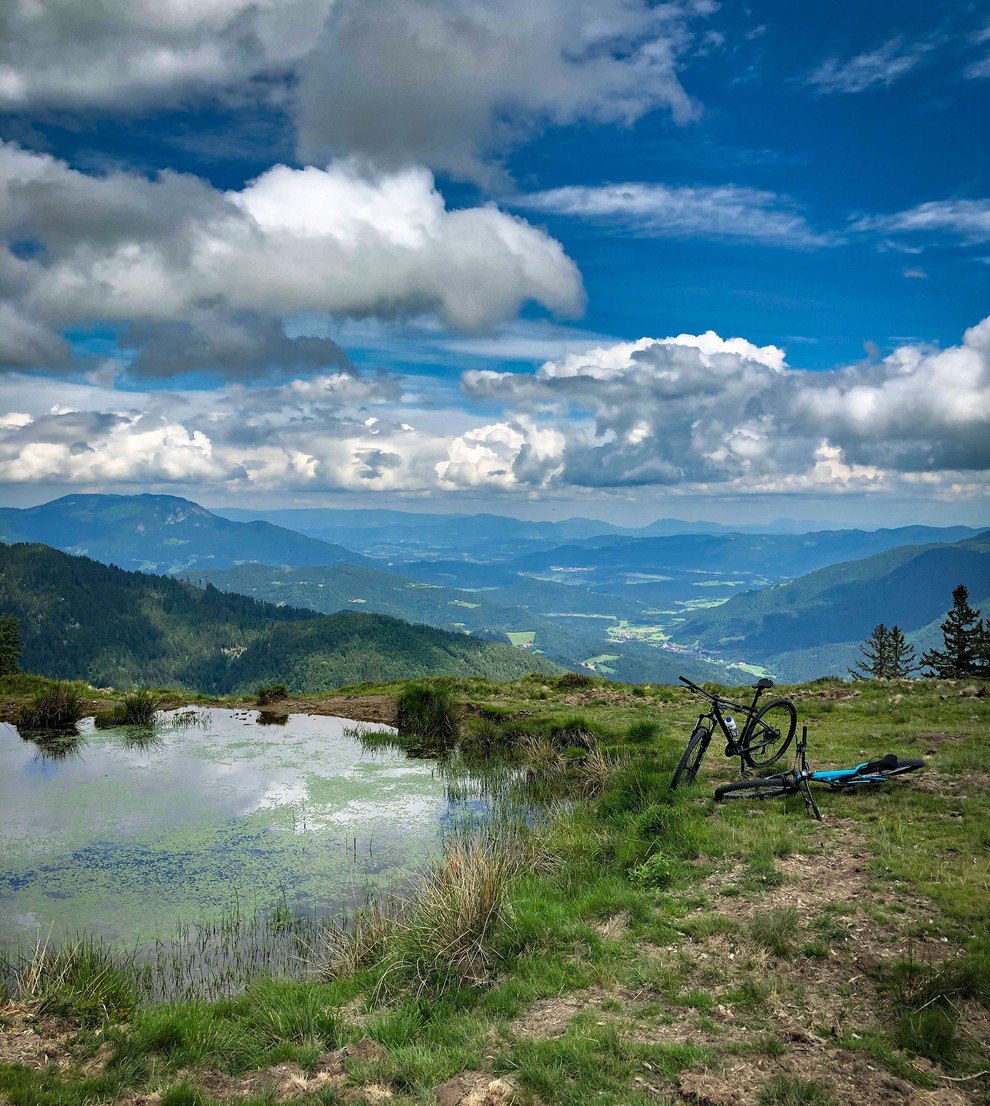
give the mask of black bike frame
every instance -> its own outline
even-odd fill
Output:
[[[747,738],[752,728],[755,719],[757,703],[766,687],[756,687],[752,703],[749,707],[713,695],[681,675],[679,679],[694,691],[709,699],[711,703],[708,713],[700,714],[696,725],[700,725],[705,718],[711,718],[716,721],[727,743],[728,755],[742,757]],[[746,717],[745,725],[741,728],[737,726],[737,735],[733,736],[724,721],[722,706],[738,712]]]

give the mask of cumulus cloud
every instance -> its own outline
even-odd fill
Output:
[[[567,124],[582,120],[628,124],[654,108],[667,108],[680,123],[691,119],[697,110],[677,77],[679,58],[691,41],[691,21],[716,9],[708,0],[680,0],[656,6],[643,0],[505,0],[498,4],[466,0],[340,0],[320,44],[301,62],[299,128],[303,156],[314,157],[342,149],[359,150],[392,165],[414,159],[468,178],[486,175],[482,159],[546,123]]]
[[[490,207],[448,211],[427,170],[413,167],[387,174],[364,171],[353,160],[299,170],[277,165],[239,191],[223,193],[188,175],[165,173],[153,180],[119,172],[100,177],[85,175],[50,157],[0,143],[0,273],[0,294],[20,322],[9,361],[22,364],[25,349],[51,347],[53,329],[97,320],[136,324],[132,334],[149,342],[137,371],[174,375],[186,355],[205,357],[211,367],[248,369],[274,358],[292,365],[344,362],[342,353],[325,340],[280,338],[271,322],[275,316],[311,311],[340,316],[394,318],[430,312],[455,329],[481,328],[514,315],[526,301],[535,301],[562,315],[578,313],[584,303],[580,275],[559,244],[521,219]]]
[[[672,0],[659,6],[647,0],[507,0],[495,5],[476,0],[166,0],[103,0],[97,5],[68,0],[8,0],[0,14],[0,110],[101,109],[123,112],[172,105],[192,96],[228,91],[276,96],[295,113],[303,158],[323,162],[342,151],[364,153],[388,168],[414,161],[466,176],[485,176],[483,159],[546,125],[580,121],[628,123],[655,108],[667,108],[680,123],[692,118],[697,110],[678,79],[678,66],[693,40],[692,23],[717,9],[713,0]]]
[[[133,324],[127,328],[124,344],[136,348],[137,354],[128,367],[132,376],[163,379],[194,371],[217,372],[228,378],[262,375],[272,369],[291,373],[308,374],[330,366],[351,367],[348,355],[330,339],[302,335],[288,337],[279,319],[246,311],[233,312],[229,316],[197,308],[189,319]]]
[[[545,364],[534,374],[468,372],[462,381],[468,396],[527,413],[458,437],[450,447],[450,465],[439,470],[447,482],[458,482],[464,459],[479,455],[494,472],[493,484],[552,484],[600,488],[644,484],[740,491],[877,486],[904,476],[931,472],[984,471],[990,467],[990,319],[967,331],[960,346],[941,351],[906,345],[881,362],[816,373],[789,368],[777,347],[756,347],[742,339],[724,340],[713,334],[623,343]],[[486,478],[482,465],[470,475],[473,482]]]
[[[0,396],[11,413],[0,421],[0,482],[74,485],[86,486],[159,486],[173,484],[247,490],[306,489],[419,490],[434,484],[433,468],[443,444],[390,418],[369,416],[368,408],[386,408],[402,399],[400,381],[381,372],[363,377],[353,372],[328,374],[273,387],[252,387],[240,383],[214,391],[115,394],[96,386],[66,388],[66,397],[78,405],[44,405],[50,388],[29,377],[9,377],[0,387]],[[15,403],[33,400],[17,411]]]
[[[731,185],[712,187],[668,187],[661,184],[627,183],[601,186],[568,186],[516,198],[512,205],[526,209],[568,216],[617,227],[637,235],[651,237],[712,238],[801,247],[831,244],[831,238],[814,233],[789,200],[770,192]]]
[[[107,108],[114,110],[174,103],[190,93],[221,88],[290,66],[311,49],[333,5],[333,0],[160,0],[109,0],[81,5],[71,0],[8,0],[0,19],[0,106],[12,111],[22,107]]]
[[[65,388],[61,406],[52,408],[45,383],[12,374],[0,386],[0,482],[90,486],[194,484],[235,493],[265,491],[374,491],[421,494],[437,491],[515,495],[658,487],[682,494],[765,494],[863,492],[924,489],[926,494],[985,495],[990,459],[990,322],[989,318],[966,332],[959,345],[941,350],[908,343],[884,358],[821,373],[790,367],[781,348],[708,333],[605,345],[550,361],[531,373],[468,372],[461,381],[468,400],[500,411],[495,418],[472,418],[470,410],[429,410],[429,396],[416,400],[395,376],[338,370],[279,385],[238,382],[213,391],[115,394],[95,384]]]
[[[930,44],[923,43],[907,44],[899,37],[895,37],[873,51],[865,52],[843,61],[835,57],[828,58],[806,78],[806,83],[826,94],[857,94],[877,85],[888,87],[918,66],[931,48]]]

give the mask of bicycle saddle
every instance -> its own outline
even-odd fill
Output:
[[[774,680],[764,677],[759,680],[756,684],[750,686],[755,690],[766,690],[774,686]]]
[[[876,772],[893,769],[898,765],[898,757],[894,753],[889,753],[878,760],[866,763],[857,769],[857,774],[866,775]]]

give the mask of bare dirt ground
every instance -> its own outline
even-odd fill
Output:
[[[396,722],[396,698],[388,695],[344,696],[327,695],[301,698],[282,701],[265,708],[266,713],[279,715],[293,713],[336,716],[366,722],[394,726]],[[0,722],[15,723],[25,703],[25,697],[0,697]],[[112,693],[104,693],[86,700],[85,715],[90,716],[112,707],[115,700]],[[194,703],[190,698],[179,695],[171,695],[162,700],[161,709],[174,709]],[[217,705],[228,706],[233,704],[217,700]],[[197,699],[196,704],[207,705],[207,701]]]
[[[702,1106],[758,1106],[761,1092],[773,1079],[786,1076],[826,1086],[838,1106],[984,1106],[990,1101],[990,1077],[953,1078],[926,1059],[906,1060],[926,1087],[889,1070],[868,1051],[852,1047],[889,1018],[889,1004],[877,982],[883,965],[907,957],[936,964],[958,952],[934,932],[932,904],[900,887],[876,883],[870,869],[870,853],[855,821],[836,819],[815,829],[800,853],[778,860],[778,885],[754,890],[742,865],[730,865],[705,877],[678,940],[664,947],[642,941],[630,947],[636,987],[607,981],[585,990],[540,1000],[497,1033],[499,1049],[527,1038],[551,1039],[572,1031],[576,1017],[614,1028],[624,1040],[647,1044],[690,1045],[706,1050],[711,1061],[664,1077],[645,1062],[630,1088],[663,1103]],[[382,1084],[349,1084],[346,1059],[373,1060],[385,1054],[368,1038],[322,1057],[311,1072],[289,1063],[233,1077],[213,1070],[186,1074],[211,1100],[236,1103],[251,1095],[267,1095],[272,1102],[293,1102],[331,1087],[348,1103],[405,1101],[397,1090]],[[29,1006],[11,1004],[0,1010],[0,1061],[38,1067],[64,1062],[69,1031],[55,1020],[36,1016]],[[466,1071],[433,1090],[439,1106],[504,1106],[523,1099],[514,1085],[489,1071]],[[964,1031],[990,1056],[990,1022],[982,1009],[963,1012]],[[790,948],[773,952],[760,937],[761,919],[789,918],[782,937]],[[617,914],[597,927],[604,939],[627,941],[629,918]],[[134,1093],[113,1106],[153,1106],[161,1096]],[[340,707],[326,700],[327,713]]]
[[[775,1077],[785,1075],[826,1086],[839,1106],[984,1106],[990,1099],[990,1071],[971,1081],[951,1077],[927,1060],[915,1057],[910,1066],[933,1086],[926,1090],[888,1071],[866,1051],[841,1047],[882,1026],[890,1008],[876,983],[881,966],[907,957],[936,964],[958,953],[945,939],[933,935],[931,905],[923,898],[874,884],[869,872],[870,854],[853,821],[835,820],[817,829],[809,851],[777,862],[785,881],[749,896],[742,891],[743,868],[729,868],[708,877],[702,886],[708,901],[685,919],[685,936],[674,945],[638,947],[639,974],[645,979],[679,978],[679,996],[660,985],[601,987],[537,1002],[511,1026],[514,1035],[547,1038],[563,1035],[578,1016],[593,1013],[599,1025],[613,1025],[625,1038],[645,1043],[694,1045],[712,1050],[721,1060],[708,1071],[684,1070],[674,1079],[657,1077],[646,1064],[635,1084],[661,1101],[706,1106],[757,1106],[761,1090]],[[792,950],[782,957],[761,946],[757,928],[760,919],[793,909]],[[964,1011],[963,1027],[985,1055],[990,1056],[990,1035],[985,1010]],[[801,947],[820,934],[828,955],[808,955]],[[619,916],[600,928],[622,930],[625,921]],[[691,936],[692,923],[700,920],[702,936]]]

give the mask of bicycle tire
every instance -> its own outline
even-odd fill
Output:
[[[779,698],[766,703],[754,716],[746,728],[742,752],[743,761],[754,769],[765,768],[779,760],[789,746],[795,734],[797,722],[796,708],[789,699]]]
[[[714,797],[717,802],[741,798],[766,799],[798,793],[800,784],[790,776],[775,775],[762,778],[738,780],[715,788]]]
[[[877,785],[881,779],[885,780],[923,768],[925,764],[924,760],[920,758],[898,758],[892,767],[876,770],[867,775],[858,777],[854,776],[847,779],[829,784],[833,789],[854,788],[862,786]]]
[[[676,790],[681,783],[688,785],[692,783],[696,777],[701,763],[712,737],[712,728],[699,724],[692,733],[673,775],[670,785],[670,790]]]

